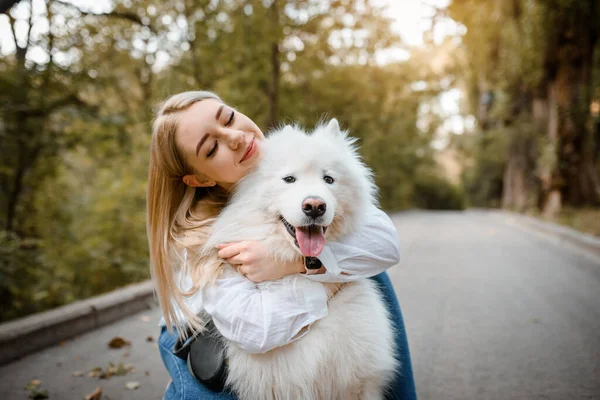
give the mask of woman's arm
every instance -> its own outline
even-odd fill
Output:
[[[287,344],[304,336],[312,323],[326,316],[328,312],[327,301],[339,290],[339,284],[314,282],[301,275],[291,275],[282,281],[257,285],[240,274],[231,267],[227,267],[222,277],[209,287],[199,290],[192,296],[185,298],[185,303],[193,313],[198,314],[204,311],[211,315],[216,327],[223,336],[250,353],[262,353]],[[192,286],[192,282],[188,275],[180,276],[177,281],[182,289],[189,290]],[[178,325],[186,325],[186,320],[182,312],[176,307]],[[159,325],[164,326],[165,322],[162,318]]]
[[[235,343],[250,353],[263,353],[298,339],[306,334],[310,324],[326,316],[328,296],[332,295],[323,284],[311,281],[300,275],[292,275],[280,281],[258,285],[245,278],[232,268],[227,267],[225,273],[215,284],[202,290],[203,309],[211,315],[216,327],[225,338]]]
[[[354,232],[342,238],[337,242],[327,242],[318,258],[326,268],[326,273],[308,276],[311,280],[323,282],[348,282],[377,275],[398,263],[400,259],[400,248],[396,229],[390,218],[382,211],[373,205],[369,210],[369,214],[364,224]]]

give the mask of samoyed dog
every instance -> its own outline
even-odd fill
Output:
[[[255,169],[238,184],[230,202],[215,222],[212,235],[204,249],[214,252],[216,244],[244,240],[263,240],[274,258],[284,261],[300,260],[302,256],[318,256],[326,240],[334,240],[360,227],[365,210],[375,202],[376,191],[371,172],[362,162],[355,146],[356,139],[348,137],[346,132],[341,131],[337,120],[333,119],[326,125],[319,126],[309,135],[297,126],[287,126],[271,134],[264,143],[262,158]],[[370,400],[383,399],[386,387],[398,366],[391,322],[381,295],[372,280],[364,279],[344,284],[328,304],[328,315],[312,325],[308,333],[299,339],[263,354],[251,354],[232,343],[225,344],[228,361],[227,385],[242,400],[278,399],[338,399],[342,400],[359,399]],[[265,283],[258,286],[291,284],[287,276],[278,281]]]

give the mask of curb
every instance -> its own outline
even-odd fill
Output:
[[[542,220],[532,217],[507,211],[492,211],[492,213],[510,219],[505,222],[515,222],[525,227],[536,231],[557,240],[561,243],[565,243],[596,257],[600,258],[600,238],[587,234],[578,231],[558,224]]]
[[[4,365],[20,357],[46,347],[57,344],[61,341],[98,328],[144,309],[151,308],[156,302],[154,296],[153,285],[151,281],[146,281],[141,283],[129,285],[105,294],[88,299],[79,301],[51,310],[39,313],[6,323],[0,324],[0,365]]]

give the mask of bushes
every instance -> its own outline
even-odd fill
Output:
[[[413,203],[421,208],[433,210],[463,210],[466,206],[466,198],[463,190],[459,187],[433,173],[426,173],[416,177],[414,184]]]

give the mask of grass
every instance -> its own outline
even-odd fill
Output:
[[[585,208],[581,209],[569,208],[564,208],[556,218],[550,219],[543,218],[540,212],[536,211],[527,213],[541,219],[546,220],[566,226],[585,233],[600,237],[600,208]]]

